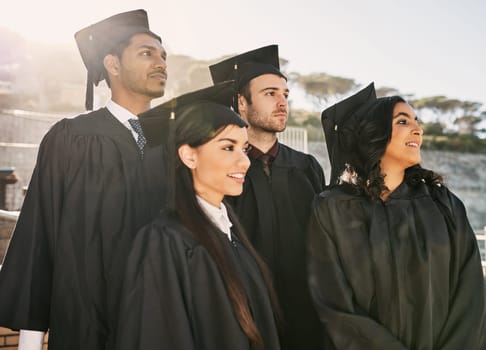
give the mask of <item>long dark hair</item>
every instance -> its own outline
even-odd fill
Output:
[[[342,146],[349,150],[347,162],[349,165],[346,171],[355,173],[356,177],[354,185],[371,198],[379,199],[383,193],[389,190],[386,186],[380,165],[380,161],[384,154],[387,146],[391,139],[392,133],[393,110],[396,104],[400,102],[407,103],[401,96],[392,96],[388,97],[379,98],[373,103],[353,117],[352,120],[343,127]],[[433,171],[423,168],[419,165],[415,165],[405,170],[405,181],[413,186],[420,182],[424,182],[428,184],[435,184],[442,183],[442,177]]]
[[[232,303],[236,317],[243,331],[247,335],[252,349],[259,350],[264,349],[264,342],[251,313],[244,287],[227,253],[223,242],[220,238],[220,231],[213,223],[204,212],[197,201],[193,180],[190,170],[183,164],[179,157],[176,157],[175,182],[175,202],[173,215],[191,232],[196,240],[205,247],[216,264],[221,274],[229,297]],[[215,137],[229,125],[233,124],[246,128],[246,124],[236,113],[234,122],[230,124],[226,123],[221,125],[205,118],[190,118],[190,110],[177,117],[175,140],[176,149],[185,144],[194,147],[201,146]],[[259,267],[269,294],[276,320],[278,321],[278,305],[275,292],[272,285],[270,274],[268,269],[251,244],[231,207],[225,203],[228,210],[229,217],[233,225],[232,229],[241,242],[254,258]]]

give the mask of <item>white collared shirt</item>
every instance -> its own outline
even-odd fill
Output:
[[[138,119],[138,116],[132,113],[125,108],[110,99],[107,103],[106,107],[113,116],[121,123],[131,131],[133,137],[137,142],[138,136],[137,132],[133,129],[128,121],[130,119]]]
[[[199,204],[203,210],[208,216],[211,220],[222,232],[226,234],[229,240],[231,241],[231,230],[232,224],[228,216],[227,210],[224,204],[221,202],[221,208],[217,208],[217,207],[211,204],[202,198],[198,196],[196,196]]]

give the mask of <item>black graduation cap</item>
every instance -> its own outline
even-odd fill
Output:
[[[214,130],[224,125],[235,124],[242,126],[246,126],[246,124],[240,116],[231,109],[232,99],[234,91],[234,81],[226,81],[215,85],[181,95],[140,114],[139,118],[148,146],[156,146],[162,144],[167,144],[169,137],[169,132],[172,127],[169,125],[171,120],[178,119],[182,114],[191,113],[183,118],[204,118],[208,126]]]
[[[209,67],[212,79],[214,84],[227,80],[236,80],[236,90],[237,92],[251,80],[256,77],[265,74],[274,74],[282,77],[287,80],[284,74],[280,72],[278,48],[278,45],[269,45],[232,57],[210,66]]]
[[[177,144],[184,136],[177,135],[178,126],[196,118],[200,119],[204,123],[199,123],[197,128],[191,130],[197,133],[201,132],[201,137],[205,137],[205,133],[217,130],[224,126],[233,124],[242,127],[247,127],[246,122],[230,108],[234,91],[234,81],[226,81],[213,86],[188,93],[172,99],[139,115],[139,118],[148,146],[166,145],[167,155],[167,195],[166,206],[169,211],[173,211],[175,201],[174,192]]]
[[[342,172],[348,159],[347,150],[342,149],[339,141],[340,133],[340,129],[355,115],[362,109],[367,107],[377,99],[373,82],[364,89],[324,110],[321,115],[321,121],[325,135],[329,158],[331,165],[331,174],[330,185],[336,184],[338,179]]]
[[[75,38],[83,61],[88,71],[86,98],[86,109],[91,110],[93,106],[93,83],[96,87],[104,78],[104,72],[103,59],[116,45],[138,33],[146,33],[151,35],[161,41],[159,36],[150,31],[146,11],[141,9],[121,13],[117,14],[87,27],[75,33]]]

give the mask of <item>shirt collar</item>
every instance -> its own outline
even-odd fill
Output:
[[[229,240],[231,240],[231,230],[232,224],[228,216],[227,210],[224,204],[221,202],[221,208],[217,208],[217,207],[209,203],[201,197],[196,195],[199,204],[203,210],[208,216],[211,220],[222,232],[226,234]]]
[[[128,119],[138,119],[138,117],[134,114],[129,111],[125,108],[110,99],[107,103],[106,107],[113,116],[115,116],[117,120],[119,120],[122,124],[126,126],[131,130],[130,124],[128,123]]]
[[[272,147],[265,153],[269,155],[272,160],[276,158],[278,154],[279,148],[279,144],[278,140],[276,140]],[[250,158],[254,159],[258,159],[261,155],[266,154],[256,147],[252,145],[251,146],[250,150],[248,154]]]

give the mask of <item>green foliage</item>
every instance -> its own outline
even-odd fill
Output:
[[[323,127],[321,125],[321,121],[319,119],[315,118],[310,118],[306,120],[303,123],[304,126],[309,126],[319,128]]]
[[[471,115],[464,115],[464,116],[457,118],[454,122],[455,125],[458,125],[460,134],[465,134],[470,135],[474,134],[475,129],[475,125],[479,123],[482,119],[479,117]]]
[[[289,126],[301,126],[301,124],[297,122],[295,118],[292,118],[292,117],[290,114],[287,122],[288,127]]]
[[[306,128],[307,132],[308,141],[324,141],[324,135],[321,124],[320,117],[320,113],[312,112],[300,109],[292,110],[291,111],[288,123],[289,126],[296,126]]]
[[[429,150],[455,151],[456,152],[479,153],[486,153],[486,140],[480,139],[472,135],[467,135],[451,134],[449,135],[425,135],[423,139],[423,148]]]
[[[442,127],[436,123],[425,124],[428,129],[427,133],[423,139],[423,149],[428,150],[433,150],[448,151],[470,153],[486,153],[486,140],[480,139],[472,135],[448,134],[442,133]],[[310,117],[301,122],[292,124],[292,126],[298,126],[306,128],[308,135],[308,141],[313,142],[321,142],[325,141],[324,134],[319,119],[314,117]],[[435,128],[435,134],[430,133],[433,128]]]
[[[320,114],[316,115],[318,116],[314,115],[307,119],[302,122],[302,126],[306,128],[309,142],[310,141],[325,141],[325,139],[320,118]]]
[[[381,97],[398,95],[402,95],[397,89],[390,87],[378,87],[380,88],[375,88],[377,97]]]
[[[326,104],[328,98],[343,95],[357,88],[359,85],[352,79],[330,75],[326,73],[312,73],[307,75],[303,75],[293,72],[290,77],[302,87],[307,95],[319,109]]]
[[[313,142],[324,142],[325,140],[324,133],[322,129],[322,127],[317,127],[310,125],[306,125],[306,126],[308,141]]]
[[[424,131],[424,134],[427,135],[443,135],[444,133],[444,125],[438,122],[432,122],[428,123],[424,123],[421,125]]]
[[[293,125],[297,125],[302,126],[307,120],[311,119],[315,119],[319,120],[320,116],[318,113],[305,110],[301,109],[292,109],[291,107],[290,112],[290,116],[289,120],[293,120]]]
[[[460,124],[473,125],[478,123],[482,120],[480,117],[469,115],[465,115],[463,116],[458,118],[453,122],[456,124]]]
[[[31,45],[11,33],[0,30],[0,80],[10,81],[12,85],[12,93],[0,97],[0,108],[24,109],[45,112],[73,113],[84,110],[84,102],[86,71],[77,50],[63,46]],[[433,136],[441,136],[446,131],[452,129],[466,135],[473,135],[479,122],[486,119],[486,111],[480,111],[482,105],[478,102],[453,99],[441,95],[415,99],[401,93],[393,87],[376,87],[377,96],[402,95],[419,111],[424,110],[424,115],[435,114],[431,124],[424,124],[425,134]],[[285,72],[289,62],[284,58],[280,58],[280,66],[289,78],[289,85],[293,86],[297,85],[303,89],[308,99],[319,111],[328,105],[328,101],[339,99],[357,90],[360,86],[354,79],[332,75],[322,72],[303,74],[296,72]],[[164,97],[157,99],[154,103],[159,103],[186,92],[195,90],[212,84],[208,66],[230,56],[225,56],[208,60],[200,60],[184,55],[170,54],[168,58],[169,76]],[[307,127],[309,140],[319,140],[324,138],[320,123],[320,114],[313,111],[295,111],[292,107],[289,125]],[[433,147],[457,147],[455,137],[445,143],[441,141],[432,142]],[[109,91],[104,87],[106,92],[98,87],[95,92],[100,101],[109,96]],[[462,140],[467,147],[473,147],[477,141],[473,138]]]
[[[475,131],[475,125],[485,118],[486,112],[479,112],[482,104],[478,102],[465,100],[450,99],[444,96],[433,96],[410,101],[411,105],[418,110],[430,110],[435,116],[435,125],[440,121],[444,129],[447,128],[452,129],[454,125],[460,134],[474,135]]]
[[[424,109],[428,109],[432,110],[436,112],[440,112],[445,113],[453,111],[461,106],[461,101],[454,99],[450,99],[444,96],[430,96],[432,97],[427,97],[419,99],[409,101],[414,108],[419,110]]]

